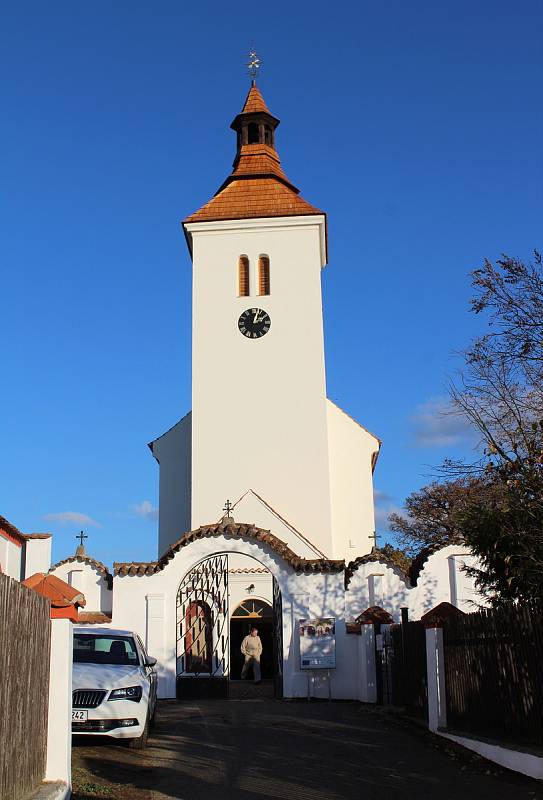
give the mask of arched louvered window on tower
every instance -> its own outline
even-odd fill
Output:
[[[238,292],[239,296],[249,296],[250,292],[249,277],[249,260],[247,256],[243,255],[239,257],[238,264]]]
[[[259,270],[259,295],[270,295],[270,262],[269,257],[265,255],[261,255],[258,262]]]

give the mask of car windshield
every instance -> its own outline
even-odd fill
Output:
[[[74,648],[73,657],[74,663],[88,663],[97,664],[136,665],[138,661],[136,646],[133,637],[113,635],[104,633],[104,635],[74,634]]]

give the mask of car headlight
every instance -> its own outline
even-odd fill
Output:
[[[131,687],[120,688],[112,690],[108,699],[109,700],[130,700],[135,702],[139,702],[142,697],[142,686],[133,686]]]

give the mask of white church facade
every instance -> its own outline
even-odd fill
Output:
[[[303,667],[307,630],[300,620],[333,620],[334,665],[312,671],[312,694],[342,698],[372,699],[365,677],[367,656],[364,638],[352,635],[354,620],[370,606],[383,607],[396,622],[403,607],[414,620],[445,599],[464,610],[477,596],[461,566],[472,560],[466,547],[452,546],[424,555],[409,576],[374,547],[373,477],[381,442],[326,397],[321,278],[327,259],[326,215],[304,199],[282,170],[274,141],[279,120],[270,113],[254,81],[242,110],[231,123],[238,143],[232,172],[209,202],[184,220],[183,226],[193,265],[192,349],[192,409],[173,427],[148,445],[159,465],[159,541],[157,561],[116,563],[112,571],[87,556],[83,547],[50,569],[86,594],[86,622],[136,630],[158,661],[160,697],[184,697],[207,684],[223,692],[229,681],[240,678],[239,645],[250,624],[256,623],[264,643],[264,678],[273,678],[279,696],[307,696],[309,671]]]

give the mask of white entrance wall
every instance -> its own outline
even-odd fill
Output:
[[[429,555],[417,577],[416,584],[411,590],[408,597],[409,615],[411,619],[418,619],[441,602],[447,601],[466,613],[474,612],[477,606],[486,605],[488,601],[476,590],[473,578],[467,575],[463,569],[464,565],[476,566],[477,561],[467,546],[457,545],[447,545]]]
[[[243,599],[259,599],[273,605],[272,577],[276,577],[282,593],[283,617],[284,697],[306,697],[308,684],[307,674],[299,669],[298,620],[310,616],[332,616],[336,618],[337,667],[332,673],[332,696],[338,698],[355,698],[375,702],[375,672],[371,626],[364,625],[361,636],[346,634],[346,622],[352,622],[371,605],[381,605],[398,623],[402,607],[408,607],[410,620],[416,619],[445,599],[466,611],[472,610],[471,598],[480,605],[486,601],[474,591],[473,581],[460,569],[471,557],[468,548],[455,545],[444,547],[428,556],[412,588],[409,578],[395,565],[373,554],[360,559],[343,572],[297,573],[268,543],[225,534],[196,538],[180,548],[162,570],[153,574],[116,575],[113,579],[113,592],[100,584],[103,578],[92,565],[93,559],[80,560],[72,559],[55,567],[53,573],[62,578],[76,580],[83,576],[85,589],[75,583],[87,596],[86,611],[113,611],[112,627],[138,631],[150,654],[158,658],[159,692],[161,697],[174,697],[176,688],[176,597],[180,583],[189,570],[204,559],[222,552],[229,555],[229,615]],[[311,691],[318,696],[328,697],[328,682],[323,674],[312,682]],[[152,571],[153,565],[134,565],[134,572]],[[345,590],[346,573],[349,585]]]
[[[263,566],[277,579],[282,594],[283,616],[284,697],[305,697],[307,693],[307,673],[300,671],[298,620],[310,616],[334,616],[336,620],[337,650],[337,669],[332,671],[331,689],[333,698],[354,698],[359,693],[356,684],[357,637],[346,635],[344,611],[344,572],[332,573],[298,574],[266,544],[221,535],[197,540],[179,550],[163,570],[151,575],[115,576],[113,590],[113,627],[135,629],[146,642],[149,653],[158,659],[159,697],[176,697],[176,598],[179,585],[185,574],[203,559],[221,552],[233,554],[229,559],[233,565],[238,554],[250,559],[256,567]],[[328,697],[327,680],[317,679],[312,692],[319,696]],[[153,618],[148,617],[148,608],[153,608]],[[238,583],[238,597],[243,587]]]
[[[376,605],[383,608],[391,614],[395,622],[399,622],[401,617],[401,608],[408,605],[409,601],[410,588],[405,576],[398,568],[383,560],[374,559],[361,564],[354,570],[349,582],[345,600],[347,621],[353,621],[370,606]]]

